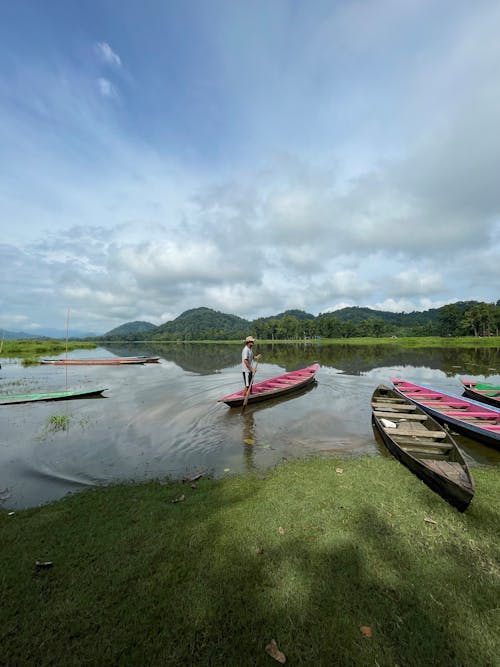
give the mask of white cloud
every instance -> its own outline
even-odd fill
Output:
[[[186,39],[174,64],[158,41],[158,55],[144,66],[140,38],[135,45],[134,73],[141,77],[141,93],[126,105],[102,103],[122,97],[113,77],[133,86],[118,55],[105,40],[96,44],[91,63],[75,65],[65,55],[53,68],[20,52],[11,76],[0,80],[0,138],[3,171],[0,181],[0,219],[5,221],[10,245],[0,246],[0,263],[5,276],[2,309],[14,322],[30,313],[31,326],[54,319],[64,321],[60,303],[72,301],[84,328],[86,318],[102,331],[145,314],[157,323],[202,304],[250,318],[300,306],[314,314],[342,304],[374,306],[391,310],[413,310],[467,298],[496,300],[500,274],[500,127],[498,86],[500,10],[487,3],[471,5],[460,1],[442,25],[443,11],[430,2],[383,0],[375,7],[369,3],[319,3],[314,10],[302,8],[292,20],[275,2],[266,7],[257,55],[247,19],[257,20],[251,5],[234,4],[220,21],[199,24],[204,62]],[[228,32],[229,22],[242,28]]]
[[[121,67],[122,63],[120,56],[114,52],[110,45],[106,42],[99,42],[95,45],[95,49],[99,57],[104,63],[118,67]]]
[[[111,83],[107,78],[99,77],[97,81],[99,91],[102,96],[103,97],[111,99],[118,99],[118,91],[115,85]]]

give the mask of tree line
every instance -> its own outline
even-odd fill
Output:
[[[324,338],[383,337],[396,336],[400,337],[449,336],[500,336],[500,300],[496,304],[476,303],[465,310],[456,304],[447,305],[435,310],[424,313],[414,313],[401,317],[401,324],[382,314],[378,317],[368,317],[358,322],[353,319],[340,319],[334,312],[321,314],[311,319],[300,319],[293,315],[286,315],[280,318],[258,319],[253,322],[254,335],[258,338],[267,340]]]
[[[158,341],[243,340],[249,333],[261,340],[303,340],[323,338],[346,339],[356,337],[380,337],[473,336],[500,336],[500,300],[494,304],[482,302],[460,302],[421,312],[395,313],[359,307],[349,307],[333,312],[321,313],[317,316],[296,310],[286,312],[276,316],[248,321],[238,317],[205,308],[200,308],[186,311],[174,320],[159,326],[149,325],[148,329],[141,330],[136,323],[125,324],[103,336],[99,340],[129,341],[140,340]]]

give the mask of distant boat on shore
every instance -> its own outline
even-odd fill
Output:
[[[78,358],[66,359],[42,359],[40,363],[48,365],[121,365],[136,364],[155,363],[159,362],[160,357],[152,356],[140,356],[136,357],[121,357],[92,359]]]

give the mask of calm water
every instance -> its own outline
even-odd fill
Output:
[[[200,471],[216,476],[266,469],[285,459],[313,454],[342,457],[387,455],[382,445],[377,444],[371,425],[370,397],[375,387],[393,376],[426,383],[460,395],[459,377],[464,376],[500,383],[500,350],[403,350],[397,347],[370,347],[262,346],[258,351],[263,353],[256,382],[318,361],[321,365],[315,385],[294,396],[247,407],[245,414],[216,402],[218,398],[241,388],[240,345],[167,345],[160,346],[117,346],[73,353],[69,356],[98,356],[158,354],[161,363],[135,366],[24,367],[18,362],[3,359],[0,374],[0,393],[24,393],[79,388],[106,387],[105,398],[0,406],[0,505],[6,508],[24,508],[44,503],[88,486],[104,485],[117,481],[186,476]],[[471,465],[500,465],[500,452],[464,438],[458,438]],[[69,419],[66,431],[54,431],[49,428],[50,416],[65,416]]]

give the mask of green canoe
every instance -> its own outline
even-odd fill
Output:
[[[97,388],[99,389],[76,390],[62,391],[58,392],[36,393],[20,395],[0,395],[0,405],[4,405],[40,401],[63,400],[82,397],[88,397],[100,395],[107,388]]]

